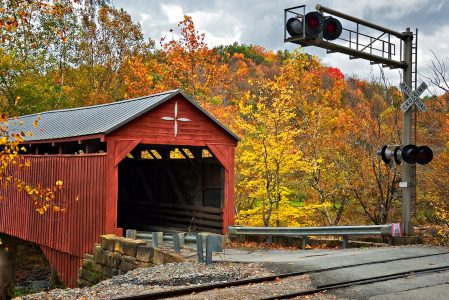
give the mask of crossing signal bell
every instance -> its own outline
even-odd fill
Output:
[[[303,18],[305,25],[303,27],[303,21],[298,18],[291,18],[287,21],[286,26],[287,31],[290,35],[292,37],[302,36],[304,29],[306,38],[311,39],[317,39],[322,33],[322,37],[327,40],[335,40],[341,35],[342,31],[342,26],[339,20],[330,16],[325,18],[321,13],[317,12],[309,12]]]
[[[383,148],[376,153],[381,156],[382,160],[387,164],[389,164],[393,158],[397,165],[400,165],[402,160],[409,164],[416,164],[414,163],[423,164],[427,164],[432,161],[433,157],[433,151],[427,146],[418,146],[410,144],[403,147],[397,146],[392,150],[386,145],[382,147]]]

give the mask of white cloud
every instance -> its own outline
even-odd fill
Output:
[[[114,4],[118,7],[122,7],[132,15],[133,19],[142,23],[142,28],[146,36],[155,39],[157,43],[161,36],[166,36],[168,40],[173,35],[176,39],[176,24],[183,20],[184,15],[192,16],[197,30],[206,35],[206,41],[211,47],[223,44],[230,44],[236,41],[241,43],[259,45],[267,49],[280,50],[286,49],[293,50],[298,46],[290,43],[283,43],[283,9],[302,4],[307,4],[307,11],[314,10],[315,3],[319,2],[325,6],[368,21],[400,32],[409,26],[414,32],[414,28],[419,27],[418,67],[420,73],[426,74],[428,70],[427,66],[432,60],[430,49],[434,50],[437,55],[446,60],[449,53],[449,40],[444,37],[449,36],[449,19],[446,15],[449,8],[449,0],[361,0],[357,1],[349,0],[328,0],[312,1],[283,0],[271,1],[249,0],[197,0],[193,1],[177,0],[167,0],[163,1],[151,0],[114,0]],[[314,47],[307,47],[305,51],[319,56],[325,64],[340,68],[343,73],[349,75],[356,75],[360,78],[370,80],[373,75],[379,77],[379,66],[372,66],[365,60],[349,60],[348,55],[336,54],[328,54],[322,49]],[[400,81],[399,70],[384,69],[391,83],[397,85]],[[175,29],[173,33],[167,32],[171,28]]]
[[[168,18],[168,22],[172,24],[175,23],[177,23],[183,19],[184,14],[183,9],[182,7],[178,5],[166,4],[161,4],[161,8]]]
[[[231,34],[227,34],[220,36],[216,36],[209,32],[204,30],[200,30],[200,32],[205,34],[205,41],[209,47],[216,47],[214,46],[233,44],[234,42],[238,42],[240,43],[241,34],[241,30],[237,27],[236,26]]]
[[[143,22],[144,22],[150,18],[150,16],[151,15],[142,13],[141,15],[140,13],[140,21]]]

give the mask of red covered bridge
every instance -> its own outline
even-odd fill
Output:
[[[195,229],[199,231],[223,232],[234,220],[234,151],[239,138],[178,89],[158,94],[107,104],[78,108],[43,112],[37,129],[32,124],[38,115],[29,115],[10,122],[10,130],[30,131],[34,134],[26,139],[27,156],[32,166],[22,174],[30,184],[52,185],[57,180],[64,181],[64,189],[59,197],[68,200],[68,213],[38,215],[26,194],[9,187],[1,191],[4,199],[0,208],[0,232],[38,244],[52,265],[69,286],[74,286],[84,253],[91,253],[94,243],[98,241],[101,234],[114,233],[120,235],[126,228],[148,230],[157,226],[176,228],[182,230]]]

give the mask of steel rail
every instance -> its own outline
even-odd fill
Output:
[[[392,235],[392,224],[385,225],[377,225],[355,226],[336,226],[314,227],[254,227],[232,226],[228,226],[228,234],[241,235],[260,235],[283,236],[338,236],[361,235]]]
[[[335,267],[323,268],[315,270],[292,272],[260,277],[238,280],[230,282],[224,282],[207,284],[172,290],[145,293],[127,296],[122,296],[112,299],[117,300],[159,299],[163,299],[172,297],[176,297],[209,290],[225,288],[245,285],[277,280],[281,278],[284,278],[308,274],[312,274],[335,270],[368,265],[386,263],[394,261],[405,260],[449,254],[449,251],[447,252],[419,255],[393,259],[388,259],[380,261],[367,262]],[[266,299],[282,299],[277,296],[275,297]],[[312,290],[302,292],[313,294]],[[318,291],[314,293],[320,292]]]
[[[326,291],[333,290],[355,286],[362,285],[403,278],[411,276],[419,276],[431,273],[435,273],[440,272],[449,271],[449,265],[445,266],[414,270],[386,275],[376,276],[368,278],[342,282],[326,285],[317,286],[317,288],[308,290],[289,293],[262,298],[261,300],[288,299],[300,296],[310,295]]]

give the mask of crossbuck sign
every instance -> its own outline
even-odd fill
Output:
[[[405,112],[414,104],[416,104],[417,108],[422,112],[426,112],[427,108],[420,98],[420,95],[426,90],[428,86],[424,82],[418,87],[416,91],[412,91],[404,82],[400,83],[400,88],[406,95],[408,97],[405,102],[401,104],[401,109],[404,113]]]

